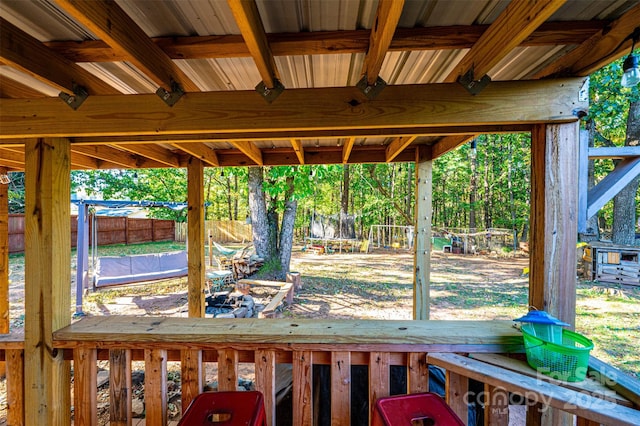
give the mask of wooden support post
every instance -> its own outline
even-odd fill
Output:
[[[292,370],[293,378],[293,393],[294,397],[293,402],[293,424],[304,426],[311,426],[313,422],[312,391],[312,351],[293,351],[293,358]],[[298,385],[303,389],[297,389]]]
[[[349,426],[351,422],[351,352],[336,352],[331,352],[331,425],[340,426]]]
[[[198,350],[181,350],[181,393],[182,413],[184,413],[194,398],[202,392],[203,386],[202,359],[202,351]]]
[[[203,183],[204,173],[203,162],[195,157],[190,157],[187,168],[188,174],[188,210],[187,217],[188,227],[187,236],[188,258],[188,305],[189,317],[204,317],[205,313],[205,270],[204,247],[204,191]]]
[[[378,398],[390,396],[390,354],[387,352],[370,352],[369,373],[369,418],[372,419],[375,408],[375,404]]]
[[[145,401],[145,417],[147,426],[165,426],[167,423],[167,351],[162,349],[145,350],[144,356],[145,358],[145,391],[144,395]]]
[[[0,334],[5,334],[9,333],[10,318],[9,295],[9,253],[8,220],[9,215],[8,202],[8,184],[4,183],[0,183]],[[6,364],[0,361],[0,377],[4,377],[6,372]],[[7,168],[0,167],[0,174],[7,174]]]
[[[408,393],[418,393],[427,392],[429,389],[429,372],[425,354],[420,352],[416,353],[408,353]]]
[[[468,423],[468,407],[467,403],[468,385],[468,378],[453,372],[446,370],[445,397],[447,403],[466,426]]]
[[[429,150],[421,146],[416,151],[416,200],[415,204],[414,283],[413,320],[428,320],[430,315],[429,287],[430,283],[430,266],[432,207],[432,163]]]
[[[132,426],[131,414],[132,406],[132,398],[131,391],[132,387],[131,378],[131,351],[127,349],[111,349],[109,352],[109,362],[110,370],[109,374],[110,420],[110,425],[117,426]]]
[[[53,348],[52,332],[70,324],[70,246],[70,144],[68,139],[60,138],[30,139],[25,142],[25,352],[25,425],[70,425],[70,363],[63,360],[63,352]]]
[[[24,380],[24,364],[23,351],[19,349],[7,349],[5,352],[5,360],[7,367],[6,385],[7,393],[7,425],[21,425],[25,424],[25,414],[24,409],[25,403],[24,394],[24,390],[21,385]]]
[[[532,129],[531,166],[531,230],[530,255],[529,305],[547,312],[574,327],[575,321],[576,291],[576,259],[578,191],[576,175],[579,147],[578,122],[563,124],[537,125]],[[541,415],[542,407],[538,405],[527,410],[527,425],[550,424],[558,425],[572,423],[571,417],[556,410],[544,410],[544,420]]]
[[[300,290],[302,287],[301,277],[301,273],[299,272],[288,272],[286,276],[286,282],[294,283],[293,284],[293,286],[294,292]]]
[[[264,405],[267,417],[267,426],[276,426],[276,374],[275,351],[271,350],[257,350],[255,353],[255,368],[256,390],[262,392],[264,399]]]
[[[96,425],[98,420],[97,413],[97,349],[93,348],[81,348],[74,348],[74,424],[85,425]]]
[[[222,349],[218,351],[218,391],[236,391],[238,382],[238,366],[239,356],[237,351],[232,349]]]

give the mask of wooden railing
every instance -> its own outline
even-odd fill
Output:
[[[131,361],[144,361],[146,425],[167,425],[167,361],[180,362],[181,376],[180,390],[183,410],[203,388],[203,373],[206,366],[216,362],[218,390],[236,390],[240,373],[248,364],[255,375],[255,387],[263,393],[269,426],[283,423],[276,421],[276,390],[282,377],[277,377],[276,371],[288,371],[292,398],[290,412],[277,414],[289,418],[292,425],[312,425],[321,415],[333,425],[350,425],[353,415],[360,416],[351,405],[356,383],[365,383],[360,395],[365,401],[364,425],[378,398],[390,395],[399,371],[404,388],[399,393],[415,393],[429,390],[429,363],[447,369],[447,401],[466,423],[466,377],[486,383],[487,391],[524,393],[526,397],[578,415],[588,424],[640,424],[640,412],[630,407],[613,404],[603,409],[588,399],[577,400],[577,407],[565,405],[560,395],[566,395],[560,386],[536,381],[524,384],[522,377],[466,356],[466,354],[522,352],[522,336],[509,321],[420,321],[237,319],[139,318],[114,316],[86,318],[54,333],[54,347],[65,350],[65,358],[73,359],[74,379],[74,425],[97,424],[96,383],[98,360],[109,360],[110,424],[130,424],[131,402]],[[14,396],[17,382],[15,377],[8,384],[11,416],[22,416],[22,399]],[[485,407],[486,424],[504,424],[505,409],[494,406]],[[314,397],[320,384],[313,372],[319,368],[329,372],[321,401]],[[22,358],[20,346],[8,348],[9,343],[0,341],[0,353],[4,348],[5,360]],[[13,376],[22,376],[19,368]],[[281,363],[289,368],[276,368]]]

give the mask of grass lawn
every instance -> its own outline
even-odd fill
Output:
[[[412,281],[413,255],[406,251],[377,251],[368,254],[352,253],[336,253],[328,255],[313,255],[296,249],[293,254],[291,269],[302,273],[303,288],[295,297],[294,305],[283,312],[287,317],[406,319],[412,318],[413,288]],[[504,258],[452,255],[434,252],[431,279],[431,319],[513,319],[526,314],[528,305],[528,278],[521,275],[523,268],[529,264],[525,257]],[[623,287],[595,282],[580,282],[577,287],[576,330],[594,340],[595,348],[592,354],[640,379],[640,287],[627,286]],[[119,298],[130,296],[149,299],[175,296],[172,303],[186,303],[186,278],[147,284],[103,289],[85,296],[85,310],[98,313],[107,304],[118,303]],[[24,301],[18,286],[23,285],[24,269],[24,256],[11,255],[12,328],[20,327]],[[122,246],[99,247],[99,256],[131,253],[150,253],[185,249],[183,244],[170,242]],[[171,311],[147,310],[148,315],[171,315]],[[75,250],[72,255],[72,280],[75,280]]]

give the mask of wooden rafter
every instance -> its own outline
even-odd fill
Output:
[[[120,92],[113,87],[94,76],[76,64],[51,50],[34,38],[0,17],[0,57],[2,62],[30,75],[35,78],[68,94],[74,94],[74,85],[81,85],[92,95],[98,95],[119,94]]]
[[[291,144],[301,165],[305,164],[304,151],[303,144],[302,146],[302,141],[298,139],[290,139]]]
[[[35,98],[41,98],[46,97],[46,95],[22,83],[6,77],[4,76],[0,76],[0,98],[20,98],[24,99]]]
[[[157,84],[169,92],[173,91],[172,82],[178,83],[185,92],[199,91],[197,85],[174,63],[120,7],[116,2],[103,0],[88,1],[74,0],[55,0],[59,5],[79,22],[85,26],[98,37],[103,40],[117,52],[135,65]]]
[[[386,161],[389,162],[393,161],[396,157],[414,141],[418,137],[415,135],[411,136],[406,136],[397,138],[388,145],[386,149]]]
[[[71,167],[77,169],[98,169],[102,168],[105,163],[103,161],[93,157],[72,151],[70,157]],[[113,165],[117,168],[119,166]]]
[[[371,34],[369,30],[347,30],[343,31],[320,31],[296,33],[267,33],[269,45],[274,56],[291,56],[351,53],[366,53],[369,46]],[[449,26],[406,28],[397,28],[388,49],[394,51],[453,50],[471,48],[489,26],[485,25],[470,25],[466,26]],[[200,59],[250,57],[250,53],[241,35],[230,35],[169,37],[151,38],[171,59]],[[538,46],[575,45],[580,44],[605,27],[606,23],[599,21],[564,21],[544,23],[522,42],[520,46]],[[74,62],[99,62],[126,61],[127,57],[117,52],[102,40],[80,41],[51,41],[44,44],[61,55]]]
[[[119,145],[119,148],[124,150],[155,161],[171,167],[180,167],[180,162],[178,157],[171,151],[158,145],[148,144],[126,144],[122,145]]]
[[[96,158],[113,165],[124,168],[141,168],[164,167],[164,163],[158,162],[120,149],[105,145],[84,145],[72,144],[71,149],[72,153],[76,153]]]
[[[264,165],[262,153],[258,147],[254,143],[250,141],[229,141],[234,146],[253,161],[260,166]]]
[[[6,166],[12,168],[23,168],[25,160],[24,156],[24,152],[20,153],[11,150],[5,149],[0,148],[0,159],[1,157],[0,163],[2,166]]]
[[[568,74],[586,76],[628,52],[631,44],[631,39],[626,43],[621,42],[640,24],[640,3],[604,29],[595,34],[570,52],[535,74],[533,78],[542,78],[554,75],[561,75]]]
[[[538,27],[558,9],[567,0],[541,0],[536,2],[524,1],[512,1],[484,33],[445,79],[446,82],[452,82],[471,71],[476,81],[489,73],[491,69],[510,53],[513,49],[519,45]]]
[[[348,162],[350,156],[355,143],[356,138],[354,137],[350,137],[348,138],[347,138],[344,144],[342,151],[342,163],[345,164]]]
[[[265,86],[270,89],[275,87],[279,76],[273,55],[271,52],[264,28],[256,4],[254,0],[227,0],[245,42],[250,53],[254,60]]]
[[[356,109],[344,99],[362,99],[360,91],[354,87],[287,90],[282,96],[284,101],[272,104],[256,114],[255,91],[191,93],[175,105],[168,115],[165,106],[152,95],[95,96],[78,111],[60,109],[57,99],[40,99],[28,100],[0,99],[1,139],[25,138],[43,136],[89,137],[106,136],[168,136],[182,134],[236,134],[235,140],[247,140],[256,135],[270,139],[291,138],[304,133],[306,137],[346,135],[356,136],[367,131],[370,135],[396,131],[392,134],[433,134],[439,130],[449,134],[454,127],[462,134],[468,134],[483,126],[498,128],[527,125],[519,117],[527,117],[528,122],[564,122],[577,120],[573,113],[574,109],[585,108],[587,103],[579,99],[579,91],[584,82],[583,78],[509,82],[494,82],[477,96],[469,97],[467,92],[457,84],[393,85],[384,90],[384,97],[372,102],[361,102]],[[145,111],[145,116],[135,120],[130,118],[139,111]]]
[[[433,159],[437,158],[465,143],[477,136],[478,135],[472,134],[474,135],[453,135],[444,137],[432,146],[431,153]]]
[[[374,85],[379,75],[386,54],[388,50],[402,12],[404,4],[404,0],[380,0],[371,30],[369,46],[364,62],[362,74],[366,76],[368,85],[370,86]]]
[[[215,151],[209,147],[201,143],[172,143],[171,145],[185,152],[194,157],[198,158],[208,165],[218,167],[220,166],[219,160],[217,155]]]

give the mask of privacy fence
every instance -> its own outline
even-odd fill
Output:
[[[238,242],[242,243],[252,241],[252,226],[244,221],[227,221],[207,220],[205,223],[205,235],[211,235],[214,241],[219,243]],[[186,242],[187,232],[187,223],[176,223],[175,241]]]
[[[98,216],[96,228],[98,245],[130,244],[159,241],[170,241],[174,240],[176,226],[174,221],[169,220],[117,217],[108,217]],[[9,253],[24,252],[24,232],[25,228],[24,215],[20,214],[11,214],[9,218]],[[71,216],[71,246],[76,247],[77,231],[77,216]],[[89,236],[94,235],[91,221]]]

